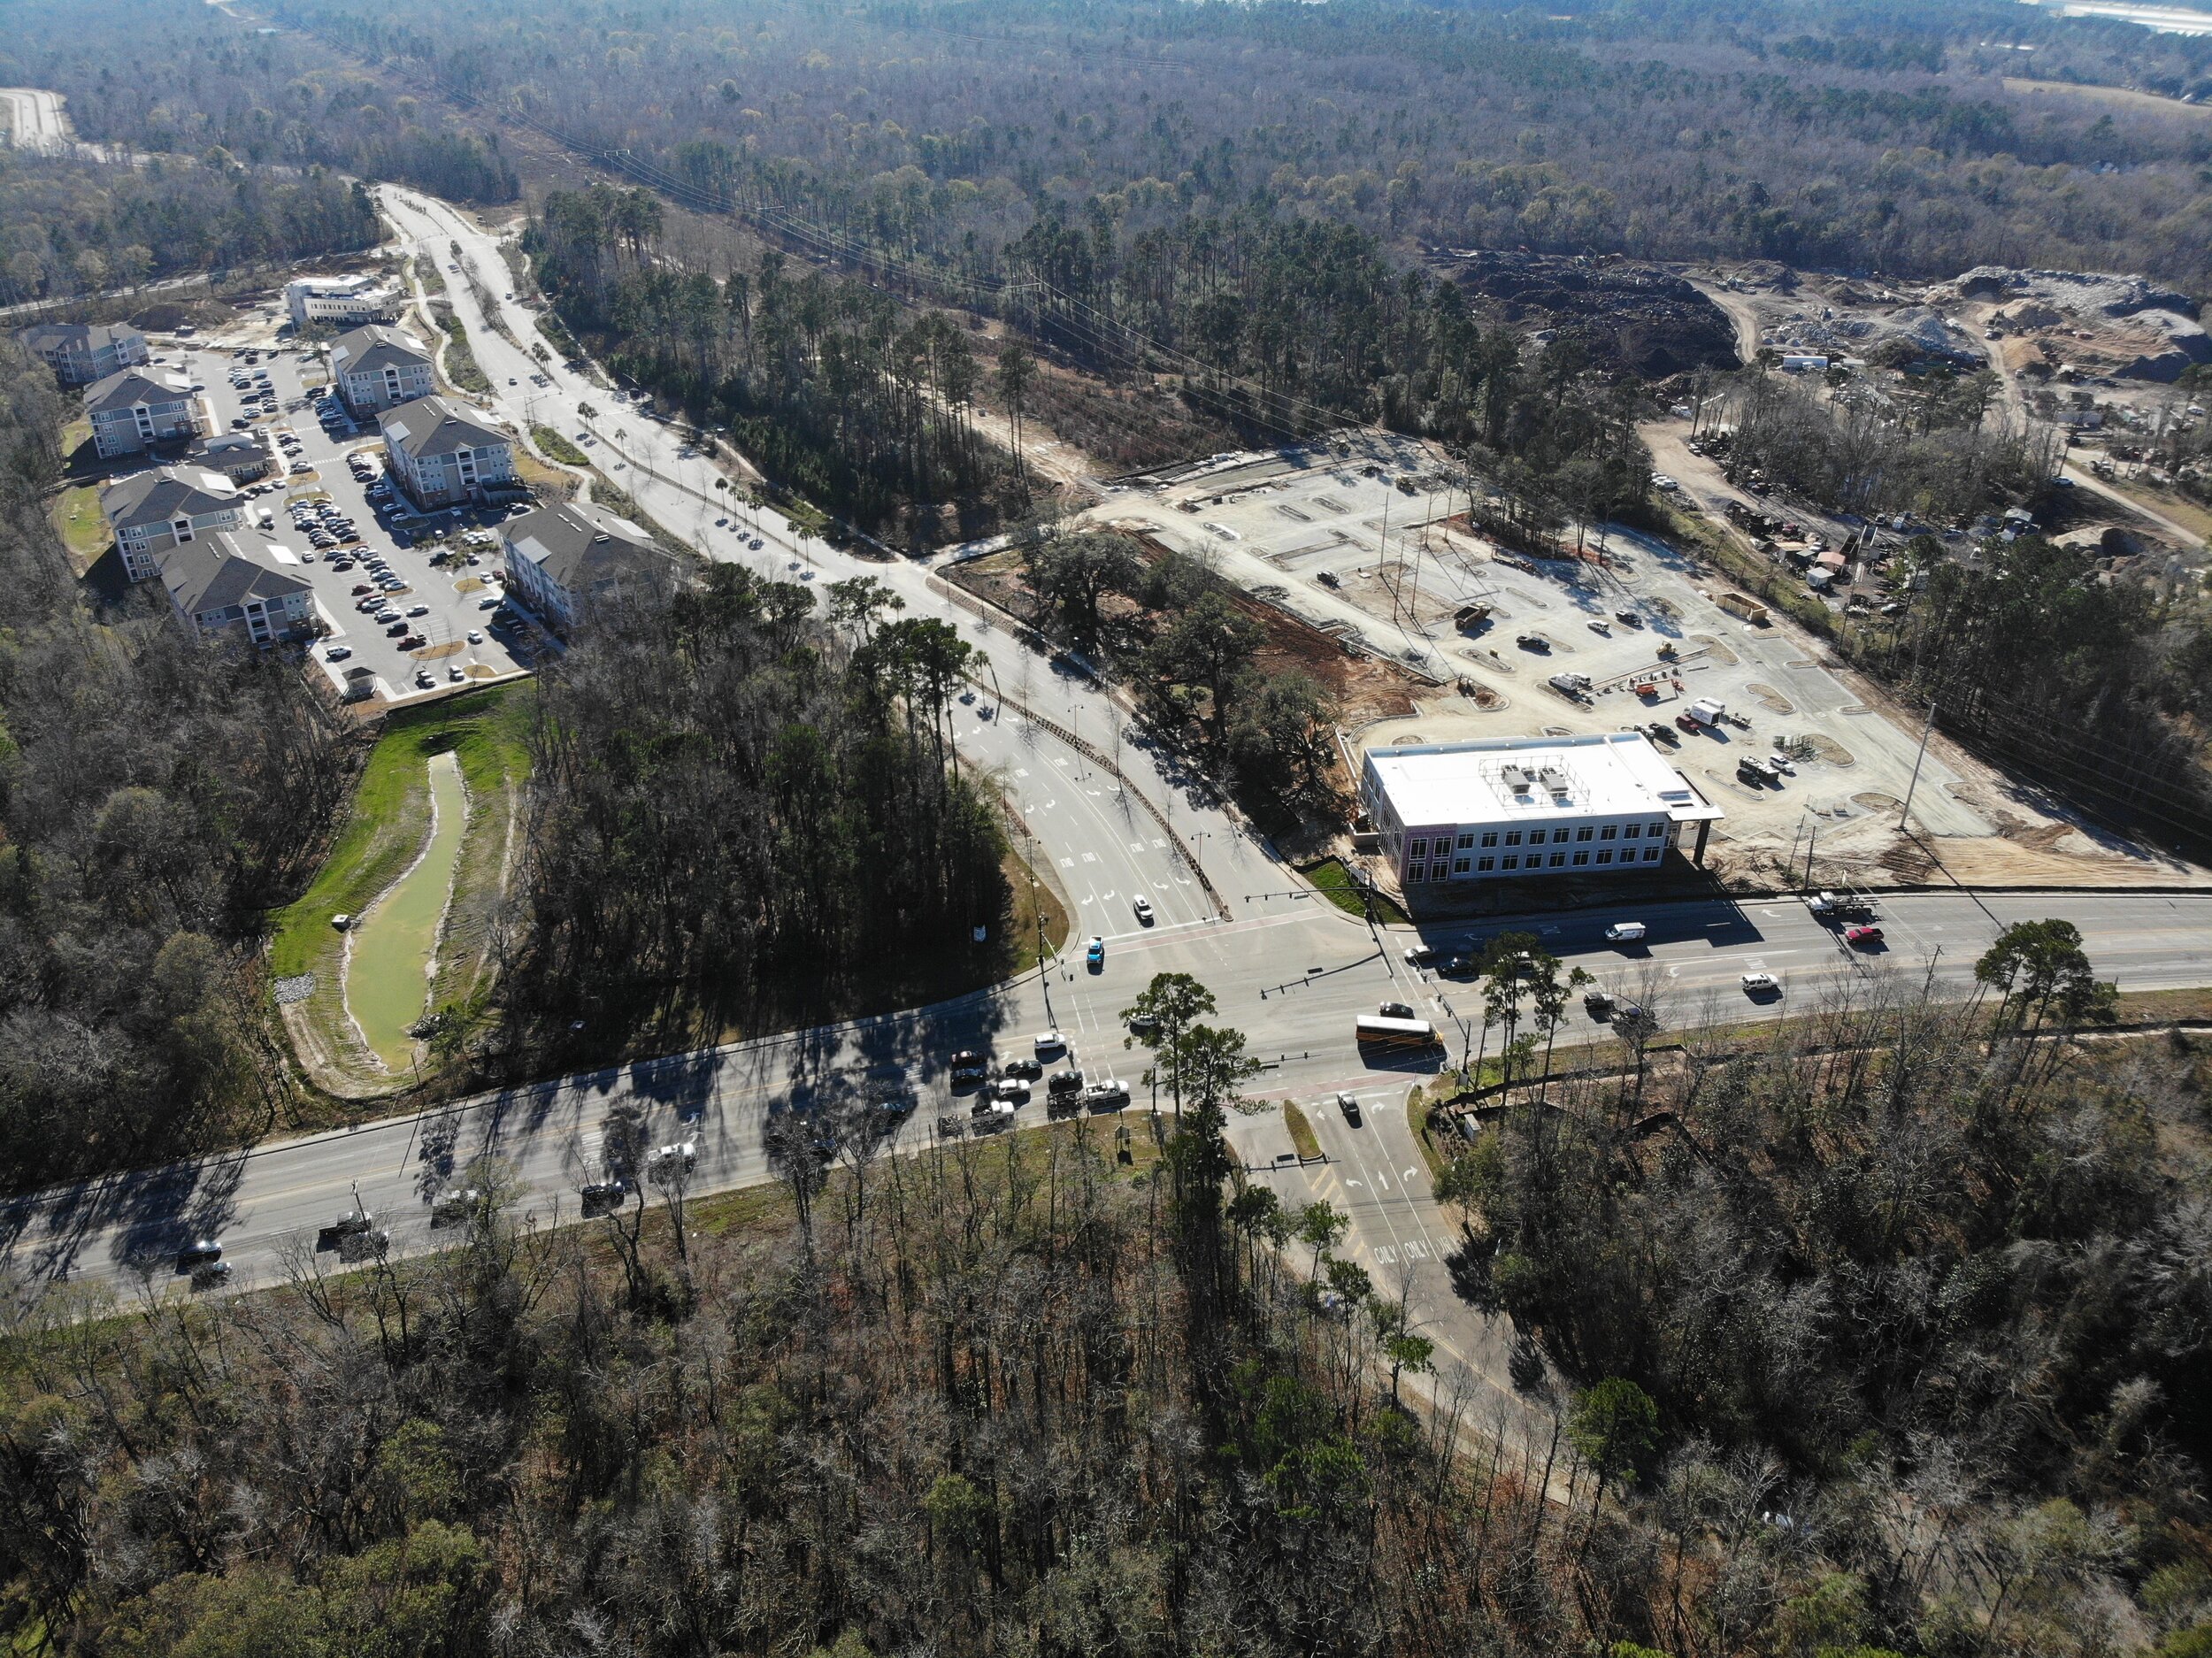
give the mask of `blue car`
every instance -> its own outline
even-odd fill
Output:
[[[1105,948],[1102,937],[1094,936],[1090,940],[1087,951],[1087,964],[1094,968],[1102,967],[1105,957]]]

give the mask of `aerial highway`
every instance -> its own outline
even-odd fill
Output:
[[[175,1265],[181,1243],[218,1236],[241,1289],[277,1283],[317,1253],[319,1236],[342,1213],[372,1210],[400,1256],[434,1248],[459,1234],[433,1215],[436,1198],[496,1166],[519,1217],[546,1224],[580,1217],[580,1186],[607,1173],[611,1125],[634,1111],[644,1145],[696,1144],[687,1190],[699,1196],[778,1178],[779,1124],[832,1125],[839,1156],[923,1148],[968,1106],[948,1085],[947,1059],[963,1048],[1029,1058],[1045,1031],[1065,1039],[1047,1062],[1130,1084],[1132,1113],[1146,1109],[1148,1053],[1118,1016],[1156,972],[1187,971],[1206,985],[1264,1067],[1250,1093],[1301,1101],[1327,1156],[1320,1164],[1296,1163],[1280,1112],[1232,1115],[1233,1149],[1291,1205],[1327,1199],[1351,1217],[1345,1249],[1409,1307],[1458,1375],[1504,1393],[1508,1336],[1455,1297],[1447,1265],[1457,1229],[1432,1195],[1405,1102],[1409,1086],[1480,1040],[1477,990],[1409,961],[1415,945],[1459,951],[1506,930],[1524,930],[1622,1000],[1647,1007],[1665,1029],[1783,1017],[1856,980],[1894,974],[1968,994],[1975,960],[2006,924],[2057,915],[2079,925],[2098,973],[2133,991],[2212,984],[2212,893],[1914,894],[1883,901],[1884,949],[1855,952],[1794,899],[1628,901],[1601,909],[1406,928],[1379,928],[1330,905],[1283,865],[1197,780],[1136,735],[1102,687],[955,601],[923,562],[862,560],[733,503],[712,460],[580,372],[530,356],[536,313],[514,300],[497,239],[445,203],[386,186],[378,196],[404,239],[490,295],[490,315],[469,282],[449,279],[449,293],[505,418],[592,436],[591,459],[652,515],[716,558],[811,586],[864,573],[887,583],[913,613],[948,620],[991,659],[955,721],[963,756],[992,773],[1071,906],[1071,941],[1060,958],[1010,983],[944,1004],[549,1079],[398,1117],[151,1171],[119,1174],[0,1204],[0,1248],[18,1304],[84,1286],[130,1294],[190,1293]],[[1446,1050],[1410,1063],[1370,1064],[1353,1041],[1353,1020],[1386,1001],[1409,1002],[1443,1034]],[[1607,1027],[1575,1008],[1560,1045],[1609,1043]],[[1741,992],[1742,973],[1773,973],[1780,997],[1754,1002]],[[1607,925],[1632,918],[1648,929],[1639,944],[1609,943]],[[902,1094],[915,1104],[887,1135],[879,1104]],[[1016,1121],[1043,1122],[1042,1090]],[[1359,1102],[1356,1125],[1334,1102],[1341,1091]],[[1102,940],[1102,963],[1084,960],[1089,938]],[[872,1121],[873,1135],[834,1131]]]

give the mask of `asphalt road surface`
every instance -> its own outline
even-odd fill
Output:
[[[23,1301],[66,1284],[187,1293],[175,1254],[191,1238],[219,1236],[242,1288],[278,1283],[357,1201],[376,1213],[401,1254],[434,1247],[453,1233],[433,1224],[432,1203],[482,1158],[497,1159],[522,1216],[553,1224],[579,1216],[578,1186],[607,1172],[608,1129],[617,1109],[638,1111],[646,1146],[695,1140],[694,1196],[776,1178],[771,1145],[832,1138],[841,1156],[922,1148],[969,1103],[948,1086],[944,1062],[962,1047],[1028,1056],[1040,1031],[1065,1034],[1069,1064],[1132,1085],[1133,1114],[1146,1109],[1148,1049],[1129,1043],[1118,1015],[1156,971],[1186,971],[1205,983],[1266,1067],[1254,1093],[1302,1101],[1329,1160],[1310,1167],[1280,1162],[1289,1142],[1278,1111],[1231,1117],[1236,1153],[1294,1203],[1327,1197],[1352,1217],[1343,1250],[1408,1304],[1444,1356],[1438,1384],[1483,1388],[1513,1409],[1508,1332],[1458,1300],[1446,1265],[1456,1229],[1431,1194],[1403,1100],[1439,1060],[1371,1066],[1353,1043],[1352,1020],[1385,1000],[1411,1001],[1455,1049],[1473,1043],[1474,992],[1408,964],[1403,951],[1422,941],[1450,952],[1518,925],[1617,994],[1649,1008],[1665,1027],[1779,1017],[1857,979],[1893,974],[1963,993],[1979,953],[2008,923],[2056,914],[2079,925],[2100,976],[2143,990],[2212,983],[2212,896],[2115,894],[1909,895],[1884,902],[1885,949],[1854,953],[1794,901],[1646,903],[1429,930],[1377,930],[1319,900],[1156,752],[1125,740],[1110,703],[1079,672],[1041,660],[949,601],[921,566],[849,561],[765,511],[745,530],[708,534],[709,551],[785,579],[825,582],[863,571],[891,584],[914,612],[951,620],[993,656],[993,689],[963,703],[956,736],[970,757],[996,771],[1071,902],[1075,922],[1066,957],[1016,982],[935,1007],[571,1077],[460,1102],[440,1111],[37,1194],[0,1207],[0,1249]],[[451,293],[504,412],[573,432],[579,402],[601,409],[595,456],[655,516],[682,534],[729,512],[709,466],[666,427],[610,411],[607,391],[554,365],[543,367],[490,329],[465,283]],[[495,296],[507,288],[494,239],[442,204],[389,188],[380,193],[403,231],[448,264],[451,241]],[[1118,773],[1070,747],[1023,707],[1118,756]],[[1781,979],[1781,997],[1755,1002],[1740,991],[1747,971]],[[1642,945],[1609,946],[1604,927],[1630,918],[1647,925]],[[1609,1040],[1576,1009],[1561,1045]],[[518,339],[534,339],[527,308],[495,301]],[[1356,1126],[1333,1103],[1340,1089],[1362,1103]],[[896,1118],[876,1108],[908,1094],[916,1109]],[[1083,961],[1090,935],[1105,946],[1098,968]],[[1141,894],[1158,912],[1148,927],[1133,912]],[[1023,1107],[1019,1123],[1044,1121],[1041,1101]]]
[[[1455,1042],[1475,999],[1468,988],[1408,966],[1411,930],[1378,931],[1317,902],[1292,902],[1225,922],[1172,918],[1110,939],[1102,968],[1087,968],[1078,948],[1041,973],[946,1005],[568,1078],[465,1101],[442,1111],[48,1193],[0,1208],[7,1260],[28,1293],[61,1281],[127,1286],[173,1280],[175,1249],[193,1236],[219,1236],[243,1286],[278,1280],[287,1255],[358,1198],[382,1217],[402,1252],[436,1246],[429,1204],[480,1155],[499,1158],[515,1184],[518,1209],[544,1222],[575,1217],[579,1185],[606,1172],[600,1146],[612,1106],[639,1107],[648,1144],[697,1140],[694,1195],[772,1179],[770,1127],[787,1119],[839,1124],[910,1087],[919,1098],[891,1143],[908,1149],[928,1142],[941,1114],[967,1110],[945,1080],[945,1059],[965,1046],[1028,1055],[1035,1032],[1057,1029],[1087,1076],[1128,1080],[1141,1112],[1148,1049],[1126,1045],[1118,1014],[1157,971],[1188,971],[1206,983],[1267,1067],[1254,1092],[1302,1100],[1332,1161],[1319,1168],[1275,1168],[1286,1142],[1277,1113],[1230,1120],[1238,1152],[1298,1202],[1329,1195],[1355,1213],[1351,1247],[1386,1286],[1401,1269],[1436,1274],[1452,1229],[1431,1198],[1402,1104],[1407,1090],[1436,1063],[1370,1065],[1352,1042],[1352,1020],[1386,999],[1409,1001]],[[1974,960],[2003,924],[2058,913],[2081,925],[2098,972],[2135,990],[2212,981],[2212,896],[2078,894],[1898,896],[1883,903],[1886,955],[1851,953],[1795,901],[1689,902],[1525,919],[1551,949],[1645,1002],[1670,1030],[1692,1021],[1774,1018],[1854,977],[1899,974],[1964,992]],[[1647,943],[1626,949],[1604,943],[1603,926],[1626,917],[1647,923]],[[1740,974],[1773,971],[1785,986],[1778,1002],[1746,999]],[[1506,929],[1503,922],[1432,935],[1430,942],[1455,946]],[[1359,1094],[1364,1122],[1354,1128],[1332,1103],[1339,1089]],[[1578,1009],[1562,1044],[1605,1040]],[[1022,1108],[1021,1123],[1043,1121],[1041,1101]]]

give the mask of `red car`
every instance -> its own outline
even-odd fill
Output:
[[[362,583],[354,585],[351,591],[356,597],[373,593],[375,589],[372,584]]]
[[[1861,925],[1847,928],[1843,935],[1847,942],[1856,948],[1879,944],[1884,941],[1884,933],[1878,925]]]

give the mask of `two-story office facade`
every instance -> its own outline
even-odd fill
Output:
[[[297,330],[321,326],[351,328],[370,323],[388,322],[397,318],[404,299],[397,285],[365,275],[299,278],[286,283],[285,300],[289,317]]]
[[[1724,816],[1640,733],[1617,733],[1604,735],[1381,747],[1366,751],[1360,793],[1381,849],[1409,901],[1441,895],[1455,885],[1555,875],[1601,877],[1656,868],[1688,827],[1694,825],[1694,859],[1701,863],[1711,823]]]
[[[372,325],[349,332],[332,344],[329,358],[334,382],[348,411],[358,419],[429,395],[434,390],[432,354],[413,337],[396,328],[380,325]]]
[[[142,365],[150,361],[147,342],[138,330],[125,324],[89,325],[69,323],[43,323],[22,329],[18,337],[27,349],[48,364],[63,387],[86,386],[123,369]]]
[[[512,440],[474,407],[433,395],[384,411],[378,419],[387,451],[387,471],[404,495],[419,510],[431,510],[486,500],[490,495],[510,494],[518,488]]]
[[[157,572],[157,554],[217,531],[239,529],[245,522],[244,501],[221,474],[184,468],[166,468],[136,473],[101,491],[101,507],[114,533],[127,574],[133,582],[147,580]]]
[[[119,371],[93,384],[86,392],[86,404],[97,453],[103,459],[141,451],[168,442],[187,441],[203,433],[198,403],[185,376],[161,368],[136,368]]]

